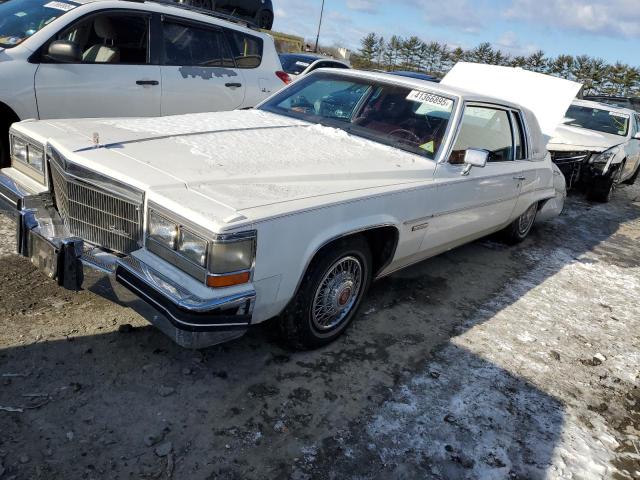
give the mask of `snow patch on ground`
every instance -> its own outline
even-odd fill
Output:
[[[631,333],[640,329],[640,307],[626,298],[631,292],[640,292],[640,269],[607,264],[594,252],[577,256],[569,249],[538,250],[534,248],[526,254],[540,263],[534,269],[480,308],[468,322],[466,330],[438,353],[426,372],[402,387],[373,418],[366,429],[383,464],[421,463],[433,474],[443,478],[476,479],[524,478],[531,479],[602,479],[613,474],[612,455],[619,444],[602,416],[589,407],[589,395],[595,372],[603,378],[617,378],[634,385],[639,375],[640,356]],[[602,365],[588,365],[596,353],[607,359]],[[624,310],[610,305],[627,305]]]

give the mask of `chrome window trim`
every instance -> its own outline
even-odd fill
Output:
[[[46,186],[48,186],[48,171],[46,158],[47,146],[41,144],[34,139],[14,130],[9,130],[9,149],[11,164],[17,170],[26,175],[30,178],[37,181]],[[12,137],[16,137],[27,143],[27,145],[31,144],[41,149],[43,153],[43,171],[38,170],[29,164],[18,159],[14,155]]]

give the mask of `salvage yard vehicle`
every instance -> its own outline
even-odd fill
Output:
[[[327,68],[350,69],[351,67],[347,62],[322,55],[311,53],[282,53],[279,56],[284,71],[293,79],[306,75],[319,68]]]
[[[0,167],[8,164],[8,130],[11,123],[23,119],[79,118],[115,116],[140,117],[227,110],[254,106],[284,85],[280,62],[271,36],[216,17],[214,13],[206,14],[178,5],[167,5],[154,2],[117,0],[89,1],[9,0],[0,4]]]
[[[17,218],[17,250],[66,288],[81,289],[84,267],[103,271],[162,313],[149,320],[183,347],[202,347],[239,337],[251,326],[277,316],[283,336],[294,348],[315,348],[335,340],[351,322],[373,280],[478,238],[500,231],[509,243],[524,241],[535,223],[560,214],[565,200],[565,180],[551,161],[535,114],[518,104],[420,80],[369,72],[319,70],[293,83],[253,110],[154,118],[27,121],[14,124],[11,131],[12,166],[0,172],[0,203]]]
[[[553,160],[563,172],[569,188],[575,185],[584,189],[589,199],[602,202],[609,201],[616,187],[622,183],[633,184],[640,173],[640,115],[635,111],[585,100],[576,100],[567,111],[565,121],[557,129],[548,146]]]

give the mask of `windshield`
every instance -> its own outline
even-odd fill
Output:
[[[442,143],[453,109],[454,101],[435,93],[362,79],[342,77],[334,74],[320,73],[304,78],[263,104],[260,109],[305,120],[341,129],[353,134],[419,154],[430,159],[435,158]]]
[[[565,116],[564,124],[567,125],[626,137],[629,130],[630,116],[625,114],[591,107],[572,105],[568,110]]]
[[[312,57],[307,55],[298,55],[286,54],[284,55],[280,55],[280,58],[283,69],[286,73],[297,75],[301,74],[304,70],[312,64],[317,58]]]
[[[16,46],[54,20],[79,5],[71,2],[33,0],[9,0],[4,2],[0,2],[0,48],[10,48]]]

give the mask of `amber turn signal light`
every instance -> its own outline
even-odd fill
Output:
[[[241,273],[237,273],[225,275],[217,276],[207,276],[207,286],[215,288],[219,288],[232,286],[241,284],[248,283],[250,279],[250,272],[245,272]]]

